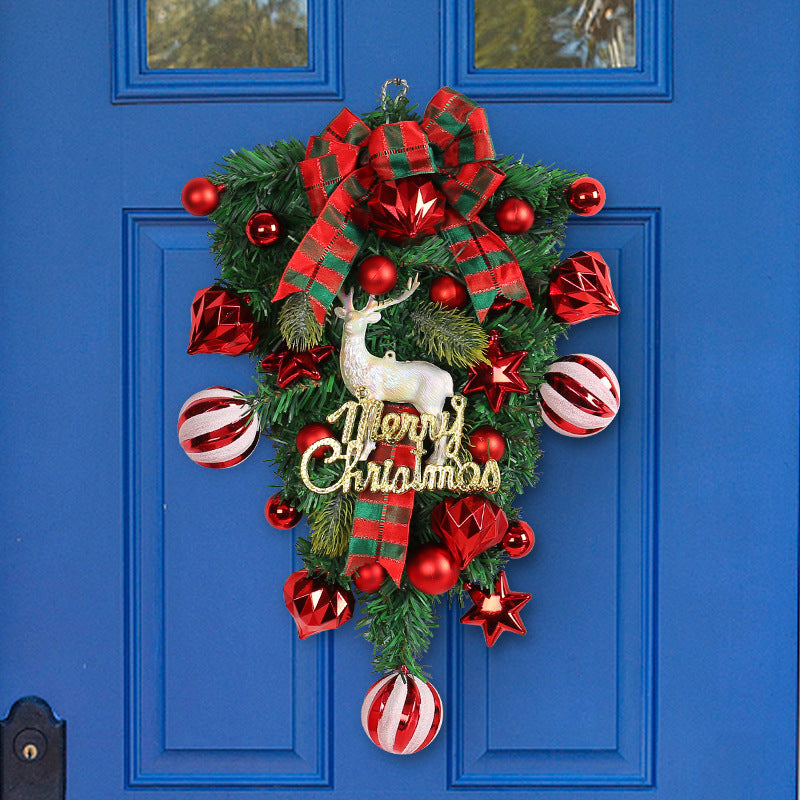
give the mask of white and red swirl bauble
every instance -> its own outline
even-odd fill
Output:
[[[367,693],[363,703],[361,715],[363,728],[375,745],[388,752],[403,755],[417,752],[431,743],[438,733],[442,722],[442,704],[440,696],[432,684],[413,677],[409,672],[397,670],[374,683]]]
[[[556,432],[572,437],[582,437],[595,434],[606,428],[617,414],[620,404],[620,390],[619,383],[612,369],[598,357],[585,354],[572,354],[558,359],[547,368],[544,381],[539,388],[539,398],[543,421]]]
[[[226,468],[238,464],[250,455],[258,442],[259,428],[258,416],[253,410],[243,394],[225,387],[213,387],[192,395],[184,404],[180,411],[178,425],[178,435],[181,446],[192,461],[208,468]]]

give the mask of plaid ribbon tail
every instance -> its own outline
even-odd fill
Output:
[[[489,229],[477,218],[470,220],[465,219],[449,209],[447,218],[441,232],[455,258],[464,277],[478,318],[481,322],[485,319],[494,300],[499,294],[532,308],[532,302],[518,262],[501,237]]]
[[[409,528],[414,502],[414,490],[402,494],[362,491],[356,499],[353,529],[350,541],[349,554],[345,572],[351,574],[363,565],[376,561],[383,566],[394,582],[399,586],[405,564],[409,534]],[[381,464],[387,459],[393,459],[395,466],[406,466],[413,470],[414,461],[413,446],[409,444],[397,444],[379,443],[370,457],[369,462]]]

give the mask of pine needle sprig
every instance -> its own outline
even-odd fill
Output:
[[[413,322],[416,341],[420,348],[429,355],[452,366],[467,368],[479,362],[487,362],[484,352],[488,342],[488,336],[481,326],[472,320],[463,312],[446,308],[436,303],[424,303],[413,309],[410,316]]]
[[[310,300],[305,292],[298,292],[289,296],[282,304],[278,318],[278,324],[283,338],[290,349],[299,350],[305,350],[315,346],[322,341],[323,329],[315,317],[312,309]]]
[[[340,556],[347,552],[353,524],[355,497],[352,493],[345,494],[337,493],[323,497],[323,501],[309,516],[309,527],[311,531],[311,549],[315,554],[333,557]]]

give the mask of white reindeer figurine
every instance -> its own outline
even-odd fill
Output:
[[[366,388],[369,398],[386,402],[410,403],[422,414],[434,415],[440,423],[445,401],[454,394],[451,374],[426,361],[396,361],[394,351],[388,351],[381,359],[369,353],[365,344],[366,327],[381,320],[380,310],[404,302],[420,287],[417,275],[408,282],[407,288],[396,298],[378,302],[371,294],[364,308],[358,310],[353,307],[353,288],[345,295],[342,291],[338,294],[343,306],[335,308],[335,314],[344,321],[340,358],[341,373],[346,387],[355,397],[360,386]],[[447,437],[442,436],[438,441],[428,463],[438,465],[444,463]],[[363,461],[374,448],[375,442],[367,443],[361,455]]]

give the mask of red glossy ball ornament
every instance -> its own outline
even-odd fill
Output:
[[[382,565],[376,561],[361,566],[353,577],[353,584],[359,591],[370,593],[376,592],[382,584],[387,574]]]
[[[435,233],[438,227],[444,220],[446,199],[443,194],[426,176],[383,181],[378,184],[368,202],[368,207],[373,225],[378,235],[392,242],[407,243]]]
[[[436,278],[432,281],[429,293],[430,300],[443,306],[449,309],[462,309],[467,305],[469,298],[468,292],[466,286],[460,281],[448,275],[443,275]]]
[[[388,258],[378,255],[374,255],[363,260],[358,269],[358,278],[361,288],[368,293],[374,295],[379,295],[390,291],[396,286],[398,277],[396,265]]]
[[[305,569],[290,574],[283,588],[284,601],[297,626],[299,638],[304,639],[319,632],[338,628],[352,617],[356,598],[350,591],[334,584],[329,583],[319,576],[308,578]]]
[[[216,185],[206,178],[198,177],[187,182],[184,186],[181,193],[181,200],[186,211],[195,216],[206,216],[212,213],[219,206],[221,194],[225,187],[221,185]]]
[[[270,497],[265,506],[265,516],[268,522],[274,527],[281,530],[287,530],[292,528],[297,525],[303,515],[300,511],[285,500],[280,492],[279,492]]]
[[[246,224],[245,232],[248,239],[251,243],[259,247],[267,247],[276,243],[280,238],[282,233],[280,224],[276,217],[271,213],[266,211],[261,211],[252,215]]]
[[[512,234],[519,234],[527,232],[532,226],[535,220],[534,210],[530,203],[521,198],[511,197],[503,201],[497,208],[495,212],[495,217],[498,225],[502,231]]]
[[[428,594],[439,594],[447,591],[454,586],[458,578],[460,570],[456,560],[447,548],[443,545],[431,542],[423,545],[410,555],[406,563],[407,576],[412,585],[419,590]]]
[[[311,445],[320,440],[326,438],[336,438],[335,433],[331,427],[324,423],[313,422],[307,424],[301,428],[296,437],[296,447],[301,454],[305,452]],[[332,448],[326,445],[316,449],[312,455],[313,459],[320,460],[326,457],[332,452]]]
[[[437,534],[457,560],[457,567],[462,570],[475,556],[491,547],[500,543],[508,528],[508,519],[503,510],[493,502],[477,495],[467,495],[461,498],[447,497],[435,507],[431,515],[431,524],[433,531]]]
[[[505,441],[502,435],[496,430],[489,425],[477,427],[469,436],[468,443],[468,449],[473,460],[479,464],[484,464],[490,459],[497,461],[504,456],[506,446]]]
[[[535,541],[535,537],[534,532],[530,526],[521,520],[515,520],[509,526],[508,530],[502,540],[502,545],[510,557],[515,559],[524,557],[532,551]]]
[[[582,216],[590,216],[599,212],[604,207],[606,196],[603,185],[596,179],[589,177],[577,178],[566,190],[566,197],[569,207],[576,213]]]

